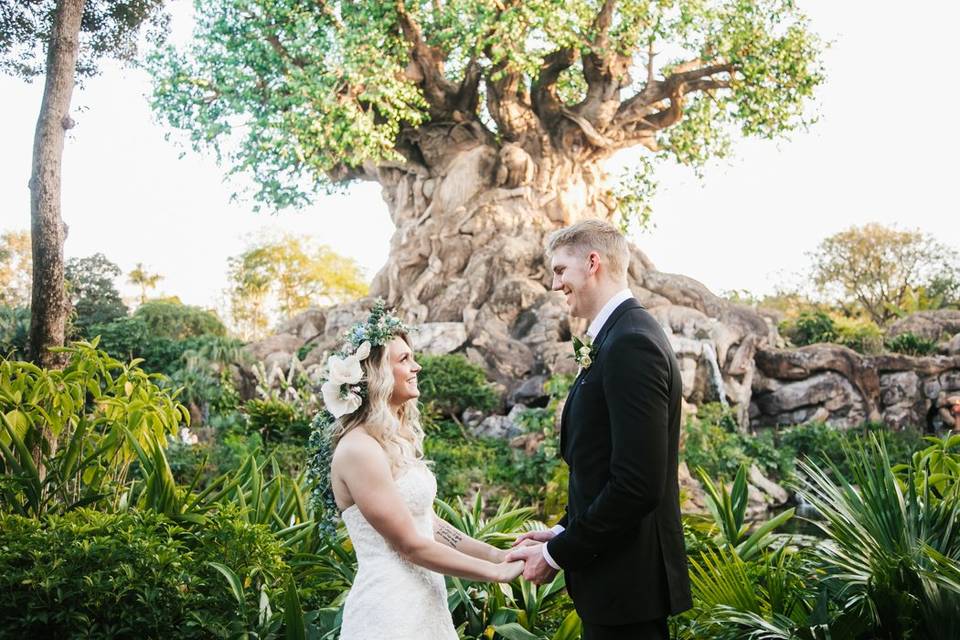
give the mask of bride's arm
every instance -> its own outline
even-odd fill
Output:
[[[434,527],[434,539],[437,541],[472,557],[496,563],[503,562],[508,551],[499,549],[487,543],[474,539],[437,516],[433,513]]]
[[[413,563],[437,572],[471,580],[505,582],[516,578],[522,570],[522,563],[494,562],[465,554],[417,531],[412,517],[392,478],[388,461],[382,448],[373,438],[363,436],[341,440],[337,447],[334,462],[337,472],[363,516],[401,556]]]

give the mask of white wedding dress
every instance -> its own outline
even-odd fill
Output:
[[[357,554],[358,568],[355,579],[345,601],[340,640],[458,640],[448,608],[445,582],[441,574],[413,564],[402,558],[363,516],[354,504],[342,512],[342,518]],[[394,481],[412,516],[416,527],[421,535],[433,537],[433,504],[436,493],[436,480],[426,465],[419,464],[406,470]]]

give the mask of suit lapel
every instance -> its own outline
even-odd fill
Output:
[[[619,305],[605,322],[593,343],[593,351],[599,356],[600,348],[607,337],[611,329],[627,310],[644,307],[634,298],[629,298]],[[587,369],[582,369],[571,386],[561,414],[560,437],[560,453],[565,458],[565,449],[564,445],[567,429],[567,416],[574,397],[583,377],[587,374]]]

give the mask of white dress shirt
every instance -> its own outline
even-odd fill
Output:
[[[626,300],[630,299],[633,295],[630,289],[626,288],[613,295],[605,304],[597,315],[591,322],[587,330],[587,335],[590,337],[591,341],[595,339],[615,309]],[[543,556],[547,563],[556,570],[562,570],[560,566],[556,563],[550,555],[547,549],[547,544],[543,544],[541,548]],[[558,524],[554,526],[551,530],[556,535],[564,531],[564,527]]]

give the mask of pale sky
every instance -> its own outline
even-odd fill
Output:
[[[811,131],[780,142],[739,141],[733,159],[708,169],[702,182],[686,168],[666,167],[658,174],[661,189],[653,202],[655,229],[631,238],[648,254],[660,270],[690,275],[716,292],[740,288],[763,294],[806,270],[806,254],[831,233],[870,221],[922,229],[960,250],[960,206],[956,192],[960,132],[955,115],[960,91],[943,71],[945,62],[953,59],[960,4],[929,0],[912,2],[800,0],[819,34],[834,44],[825,54],[827,81],[819,93],[821,119]],[[101,252],[128,273],[138,261],[164,276],[158,290],[192,304],[217,306],[226,283],[227,258],[242,251],[250,234],[266,229],[307,235],[358,261],[371,278],[385,261],[393,228],[377,185],[359,182],[344,196],[321,196],[312,208],[275,214],[253,213],[250,202],[230,202],[231,187],[214,161],[164,140],[165,128],[153,120],[145,98],[150,86],[143,72],[106,64],[103,74],[74,93],[73,116],[78,123],[68,137],[63,168],[63,216],[69,227],[65,255],[79,257]],[[0,76],[1,113],[0,128],[0,231],[29,228],[29,176],[33,134],[43,86]],[[188,31],[184,0],[174,0],[176,33]],[[126,296],[135,294],[123,277],[117,281]]]

